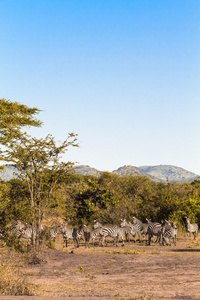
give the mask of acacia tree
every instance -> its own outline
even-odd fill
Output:
[[[69,162],[65,163],[60,161],[62,154],[66,152],[69,146],[78,146],[76,136],[74,133],[70,133],[65,141],[58,146],[57,146],[54,138],[50,135],[43,139],[38,139],[30,137],[26,132],[22,132],[25,126],[29,127],[34,126],[39,127],[43,123],[34,117],[40,110],[34,107],[30,108],[27,106],[19,103],[4,99],[0,99],[0,143],[3,146],[0,150],[0,160],[6,162],[7,162],[19,171],[18,176],[27,182],[28,189],[30,197],[30,207],[32,224],[33,240],[34,247],[35,245],[37,237],[41,230],[41,226],[44,215],[53,191],[59,181],[63,180],[72,167],[73,163]]]
[[[61,162],[62,155],[67,151],[69,146],[78,146],[76,135],[73,133],[69,133],[67,139],[59,145],[57,145],[53,136],[49,135],[41,139],[33,138],[26,134],[23,135],[18,142],[12,143],[5,152],[5,159],[10,161],[13,167],[19,171],[19,177],[27,182],[30,198],[30,206],[32,227],[33,239],[33,246],[35,247],[39,235],[41,231],[42,222],[47,208],[50,202],[53,191],[58,183],[64,180],[71,170],[73,166],[73,162]]]
[[[29,126],[29,127],[33,126],[38,127],[42,125],[42,122],[33,117],[41,111],[37,108],[33,107],[34,108],[31,108],[23,104],[21,104],[17,102],[13,102],[9,100],[7,100],[3,98],[4,99],[0,99],[0,144],[5,145],[3,146],[8,146],[12,143],[17,140],[21,137],[23,133],[22,130],[25,126]]]

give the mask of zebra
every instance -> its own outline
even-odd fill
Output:
[[[139,227],[134,224],[133,225],[130,221],[128,224],[128,226],[132,227],[131,228],[131,235],[135,238],[134,241],[135,243],[136,241],[136,236],[137,234],[140,240],[140,236],[141,232]]]
[[[109,236],[113,238],[115,243],[115,240],[117,236],[118,233],[117,230],[119,227],[115,225],[110,225],[112,226],[105,227],[101,227],[101,229],[99,233],[100,236],[99,245],[103,247],[104,240],[106,243],[107,246],[106,237],[108,237]]]
[[[103,229],[104,226],[97,220],[94,220],[93,230],[94,229],[95,230],[96,229]],[[102,245],[101,241],[102,243],[102,239],[105,240],[107,246],[106,237],[105,235],[104,239],[100,233],[102,231],[100,230],[99,234],[100,234],[99,246],[100,245]]]
[[[148,226],[147,232],[148,236],[148,242],[150,246],[151,242],[151,238],[154,236],[156,236],[159,238],[159,242],[161,246],[163,242],[163,234],[164,236],[166,222],[164,221],[161,222],[161,224],[156,222],[151,222],[150,220],[146,219],[149,225]]]
[[[116,230],[116,232],[117,234],[115,238],[113,233],[113,235],[116,247],[118,246],[118,243],[121,237],[122,240],[122,244],[123,242],[122,246],[124,246],[124,237],[125,235],[127,240],[127,235],[129,238],[130,234],[133,234],[132,228],[129,226],[124,226],[122,227],[118,227]],[[130,243],[130,238],[129,241]]]
[[[15,236],[16,236],[18,239],[21,233],[21,230],[25,228],[26,226],[19,220],[15,221],[17,222],[12,223],[12,225],[10,227],[8,231],[8,235]]]
[[[94,221],[93,229],[102,228],[103,226],[99,221],[95,220]]]
[[[83,231],[86,227],[87,229],[87,227],[85,224],[81,226],[77,228],[78,227],[73,228],[72,235],[74,242],[74,246],[78,248],[79,248],[79,242],[82,237]]]
[[[147,239],[147,233],[149,224],[148,223],[144,223],[140,220],[135,217],[133,217],[133,221],[132,221],[135,226],[137,226],[140,231],[141,241],[142,239],[142,235],[145,235],[146,237],[146,241]]]
[[[52,226],[54,227],[50,227],[49,230],[49,234],[50,240],[52,240],[55,244],[55,241],[56,237],[60,230],[60,226]]]
[[[133,224],[129,222],[128,224],[126,220],[127,219],[121,219],[121,222],[120,227],[124,228],[126,229],[125,234],[126,238],[127,239],[125,240],[130,242],[130,233],[135,239],[136,242],[136,233],[138,230]]]
[[[27,240],[27,248],[32,244],[33,240],[33,229],[31,225],[29,224],[27,224],[27,226],[23,228],[19,231],[18,239],[20,240],[22,238],[26,240]],[[36,235],[36,228],[35,230],[35,237]],[[40,242],[39,243],[40,245]]]
[[[63,243],[64,241],[63,247],[66,246],[67,248],[68,244],[69,243],[67,243],[69,239],[73,239],[73,228],[71,228],[67,227],[67,222],[63,222],[60,226],[61,233],[63,238]]]
[[[89,249],[89,244],[92,239],[93,246],[94,248],[94,241],[98,234],[100,233],[101,229],[100,227],[93,230],[88,230],[90,229],[86,226],[84,226],[83,230],[85,241],[85,245],[86,249],[88,247]]]
[[[174,223],[173,221],[172,226],[171,225],[169,221],[166,221],[170,227],[171,228],[165,228],[165,232],[163,236],[163,243],[165,242],[166,244],[171,246],[171,242],[170,239],[173,239],[173,242],[176,247],[176,239],[178,231],[178,229],[175,221]]]
[[[121,246],[124,246],[124,236],[126,236],[128,232],[128,234],[133,234],[133,231],[131,227],[129,226],[119,227],[115,225],[110,226],[101,228],[100,233],[99,231],[100,238],[99,245],[102,246],[103,246],[104,240],[106,243],[106,237],[108,237],[108,236],[113,238],[113,244],[117,246],[118,246],[118,243],[121,237],[123,245]],[[107,243],[106,244],[107,246]]]
[[[32,225],[28,224],[25,224],[27,225],[20,230],[18,230],[18,239],[24,238],[24,239],[28,240],[27,245],[27,246],[32,243],[33,239],[33,232],[34,232],[35,238],[37,236],[38,237],[39,245],[43,244],[42,243],[42,237],[43,235],[46,231],[46,225],[45,227],[42,223],[41,226],[41,232],[38,232],[38,231],[35,227],[34,231],[33,230]]]
[[[192,223],[191,225],[190,221],[190,217],[185,217],[186,219],[186,227],[187,235],[190,236],[191,236],[191,234],[192,232],[194,236],[194,240],[196,239],[198,230],[198,224],[196,223]]]

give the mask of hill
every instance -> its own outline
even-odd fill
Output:
[[[195,180],[200,179],[200,176],[192,172],[191,172],[179,167],[169,165],[147,166],[137,167],[129,165],[128,166],[124,166],[117,169],[111,172],[118,174],[122,176],[127,175],[133,175],[146,176],[150,178],[155,181],[165,182],[169,181],[170,182],[190,182]],[[86,166],[82,165],[77,167],[77,172],[78,174],[87,175],[91,175],[98,176],[101,172],[96,169]]]
[[[136,167],[129,165],[128,166],[124,166],[119,168],[118,169],[113,171],[112,173],[114,173],[118,174],[122,176],[126,175],[130,175],[137,176],[135,175],[142,176],[146,176],[155,181],[159,181],[159,179],[154,176],[151,175],[137,167]]]
[[[102,172],[98,170],[87,165],[78,165],[80,166],[76,167],[76,170],[77,174],[83,175],[98,176],[102,173]]]
[[[167,182],[165,181],[174,182],[172,181],[181,182],[190,182],[197,179],[200,179],[200,176],[194,173],[188,171],[182,168],[170,165],[160,165],[156,166],[145,166],[139,167],[141,170],[150,175],[160,179],[161,180]]]
[[[122,176],[127,175],[133,175],[146,176],[153,180],[157,182],[191,182],[195,180],[200,180],[200,176],[196,174],[179,167],[168,165],[149,166],[145,166],[137,167],[129,165],[125,166],[119,168],[111,172]],[[87,165],[80,165],[76,167],[76,174],[95,176],[99,176],[103,172],[98,170]],[[15,171],[12,167],[8,167],[0,173],[0,178],[7,181],[13,178],[16,178]]]

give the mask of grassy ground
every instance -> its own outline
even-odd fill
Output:
[[[20,299],[20,295],[25,295],[29,300],[33,294],[38,300],[44,297],[79,299],[93,299],[137,300],[174,299],[200,299],[200,238],[195,241],[182,234],[178,239],[177,246],[165,247],[154,244],[147,246],[145,242],[126,243],[124,247],[113,247],[111,240],[105,248],[98,247],[86,249],[82,241],[79,249],[75,249],[71,241],[68,248],[63,248],[62,236],[58,236],[53,249],[49,249],[43,245],[43,247],[39,255],[40,261],[34,265],[34,260],[31,261],[31,253],[19,253],[0,243],[0,295],[15,295],[15,300]]]

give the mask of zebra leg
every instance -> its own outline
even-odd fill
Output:
[[[100,246],[104,247],[104,244],[105,236],[102,236],[100,240]],[[106,245],[107,247],[107,242]]]
[[[115,237],[113,237],[113,246],[116,245],[114,246],[118,247],[119,237],[117,236]]]
[[[148,234],[148,243],[150,247],[152,235],[150,234]]]
[[[127,233],[125,234],[126,238],[126,242],[128,242],[129,233]],[[129,240],[130,240],[130,239],[129,238]]]
[[[124,239],[122,235],[121,239],[122,237],[122,245],[124,248]]]
[[[95,247],[94,242],[95,239],[93,237],[92,241],[93,245],[93,249]]]

